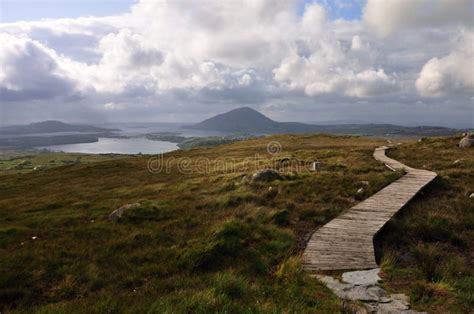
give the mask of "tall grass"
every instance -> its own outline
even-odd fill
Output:
[[[410,166],[429,169],[437,172],[439,176],[427,187],[398,215],[389,222],[376,240],[378,256],[384,261],[383,268],[388,287],[396,291],[403,291],[411,296],[411,300],[416,308],[436,313],[446,312],[467,313],[474,308],[473,297],[474,266],[472,257],[474,245],[474,210],[473,199],[469,197],[474,191],[474,155],[472,149],[461,149],[456,146],[459,137],[427,139],[421,142],[402,146],[388,152],[392,157]]]
[[[307,238],[314,230],[357,202],[394,180],[396,176],[372,158],[373,149],[382,143],[376,140],[354,137],[337,137],[320,135],[304,136],[281,135],[269,138],[260,138],[217,147],[173,152],[165,155],[165,159],[185,157],[192,161],[208,157],[211,163],[224,156],[243,164],[246,158],[258,155],[264,168],[280,157],[307,160],[325,160],[328,166],[319,172],[302,171],[283,173],[282,179],[267,183],[252,183],[247,179],[256,169],[228,171],[218,167],[207,173],[192,172],[183,174],[174,166],[167,172],[156,174],[148,172],[146,156],[54,167],[41,171],[1,176],[0,186],[0,311],[7,312],[81,313],[126,312],[174,313],[193,312],[282,312],[333,313],[341,310],[341,305],[330,291],[302,271],[297,260]],[[107,219],[110,212],[123,205],[137,202],[142,205],[127,211],[119,221],[113,222]],[[267,154],[266,144],[275,139],[284,147],[281,156]],[[356,193],[362,181],[370,181],[365,194],[361,196]]]

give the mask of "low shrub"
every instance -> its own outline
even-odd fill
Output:
[[[441,247],[437,244],[432,244],[418,243],[412,250],[412,254],[414,258],[416,263],[421,271],[425,279],[429,281],[436,282],[440,281],[442,278],[442,272],[441,265],[443,258],[443,253]]]
[[[290,220],[290,211],[287,209],[277,211],[273,216],[273,219],[277,225],[284,226],[288,225]]]

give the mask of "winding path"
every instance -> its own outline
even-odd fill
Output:
[[[383,146],[376,149],[373,155],[375,159],[383,163],[392,170],[405,170],[406,174],[399,179],[350,209],[340,216],[334,219],[316,231],[312,236],[303,254],[303,266],[307,271],[328,270],[368,269],[377,267],[375,258],[373,240],[376,233],[404,206],[425,186],[438,175],[434,172],[412,168],[386,156],[385,152],[389,147]]]

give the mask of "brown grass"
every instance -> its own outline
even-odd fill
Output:
[[[75,164],[22,174],[2,176],[0,187],[0,307],[7,312],[40,310],[46,312],[181,312],[206,312],[219,310],[230,312],[333,312],[341,310],[342,304],[320,283],[306,275],[294,261],[311,232],[360,200],[369,196],[397,177],[372,158],[373,149],[382,142],[366,138],[317,135],[309,136],[282,135],[245,141],[216,147],[173,152],[165,155],[165,160],[186,158],[192,165],[206,157],[214,167],[204,173],[193,171],[184,174],[178,171],[178,164],[174,162],[169,173],[151,173],[147,170],[148,156],[84,164]],[[227,168],[229,163],[242,165],[257,155],[260,168],[280,164],[286,159],[304,164],[317,159],[326,161],[323,169],[316,173],[303,169],[281,169],[284,179],[268,183],[251,183],[245,177],[254,172],[257,164],[247,162],[246,167]],[[108,213],[123,205],[140,201],[141,206],[128,212],[118,223],[107,221]],[[279,141],[283,150],[274,156],[265,151],[269,141]],[[355,192],[363,186],[366,191],[360,195]],[[370,181],[367,188],[361,181]],[[221,164],[222,156],[229,162]]]

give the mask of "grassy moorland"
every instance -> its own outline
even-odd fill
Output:
[[[219,310],[223,312],[305,312],[332,313],[341,311],[342,303],[319,282],[300,270],[298,255],[313,230],[396,179],[399,174],[392,173],[372,158],[373,149],[382,142],[361,137],[284,135],[249,140],[221,146],[168,153],[160,163],[170,165],[157,174],[146,169],[150,158],[145,156],[85,164],[79,163],[26,173],[0,176],[0,312],[70,313],[135,312],[189,312],[204,313]],[[268,166],[279,168],[284,178],[268,183],[251,182],[246,176]],[[107,219],[109,213],[123,204],[140,202],[140,206],[128,211],[121,220],[114,222]],[[304,164],[317,159],[325,161],[320,172],[310,172]],[[277,140],[283,149],[275,154],[267,153],[267,143]]]
[[[439,176],[430,185],[393,219],[386,226],[376,241],[382,258],[382,264],[387,288],[393,291],[404,292],[408,295],[414,308],[435,313],[469,313],[474,307],[474,198],[469,198],[474,191],[474,148],[457,148],[460,137],[427,139],[421,142],[404,145],[389,151],[388,155],[412,167],[429,169],[437,172]]]

